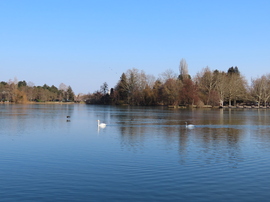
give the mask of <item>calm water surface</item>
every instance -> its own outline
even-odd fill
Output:
[[[222,110],[218,109],[172,110],[160,108],[72,105],[0,105],[0,201],[270,201],[270,110],[260,109]],[[97,119],[108,124],[106,128],[97,128]],[[193,129],[186,129],[185,121],[197,126]]]

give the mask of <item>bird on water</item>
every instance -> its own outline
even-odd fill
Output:
[[[100,120],[96,120],[98,121],[98,127],[104,128],[105,126],[106,128],[106,124],[104,123],[100,123]]]
[[[187,122],[185,122],[186,124],[186,128],[193,129],[195,126],[191,124],[187,124]]]

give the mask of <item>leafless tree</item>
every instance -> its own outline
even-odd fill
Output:
[[[245,79],[241,75],[234,73],[232,74],[227,74],[226,81],[227,94],[227,98],[229,102],[229,106],[231,106],[231,103],[233,99],[234,101],[234,105],[236,105],[236,100],[239,99],[244,98],[244,95],[245,97],[247,91],[246,90],[247,83]]]
[[[183,57],[180,62],[179,69],[180,73],[180,77],[182,81],[183,80],[187,78],[189,78],[188,69],[188,65],[185,59]]]
[[[59,85],[59,90],[61,90],[66,91],[68,87],[66,84],[62,83]]]
[[[263,101],[265,106],[270,97],[270,75],[268,74],[269,75],[264,75],[259,78],[251,80],[251,94],[254,99],[258,102],[258,104],[259,108],[262,101]]]
[[[214,73],[208,68],[210,67],[205,67],[201,72],[197,73],[196,78],[195,76],[195,81],[196,81],[199,88],[202,93],[202,94],[207,96],[206,103],[208,105],[210,101],[211,95],[212,95],[215,88],[218,80],[216,79]]]
[[[159,79],[162,83],[166,83],[165,82],[170,79],[175,79],[177,78],[177,74],[171,69],[167,69],[167,70],[159,75],[160,78]]]
[[[226,78],[227,76],[225,72],[220,72],[216,70],[215,72],[214,70],[214,78],[216,83],[215,88],[215,89],[217,92],[219,96],[220,102],[220,106],[223,106],[224,101],[226,93],[227,87],[227,82]]]
[[[108,86],[107,82],[104,82],[103,85],[101,85],[100,89],[103,96],[107,94],[108,92]]]

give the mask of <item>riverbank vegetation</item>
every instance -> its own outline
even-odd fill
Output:
[[[108,85],[105,81],[101,87],[100,90],[86,96],[86,102],[90,104],[107,104],[130,105],[164,105],[179,106],[196,105],[197,107],[210,106],[219,106],[223,107],[223,105],[231,106],[244,105],[268,105],[270,97],[270,75],[264,75],[259,78],[253,79],[252,78],[250,86],[237,67],[230,67],[226,72],[217,70],[212,71],[209,67],[203,68],[193,79],[188,73],[188,66],[185,59],[181,59],[179,67],[179,76],[171,70],[168,70],[161,74],[157,80],[153,75],[148,75],[144,72],[134,68],[129,70],[121,75],[120,79],[114,88],[108,89]]]
[[[15,78],[14,80],[10,80],[7,82],[3,82],[5,81],[0,82],[0,98],[1,102],[23,103],[36,102],[73,102],[75,98],[75,96],[71,87],[61,83],[58,89],[55,85],[49,86],[45,84],[42,86],[36,86],[31,82],[27,83],[26,81],[17,81]]]
[[[167,70],[161,74],[157,79],[152,75],[147,75],[144,71],[133,68],[123,73],[114,88],[109,88],[106,82],[101,85],[100,89],[92,93],[75,95],[71,87],[62,83],[58,88],[53,85],[49,86],[45,84],[42,86],[35,86],[32,82],[18,81],[16,79],[5,82],[0,82],[0,102],[22,103],[37,102],[81,102],[89,104],[124,105],[133,105],[152,106],[161,105],[183,107],[187,106],[208,107],[216,106],[220,107],[227,106],[241,106],[245,105],[268,106],[270,99],[270,74],[266,74],[254,79],[253,77],[249,85],[246,80],[237,67],[230,67],[227,71],[213,70],[206,66],[192,78],[188,72],[188,65],[184,59],[181,59],[179,67],[179,75],[171,70]]]

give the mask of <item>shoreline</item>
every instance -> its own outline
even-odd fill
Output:
[[[206,105],[198,107],[195,105],[182,106],[168,105],[168,108],[173,109],[270,109],[270,106],[261,106],[259,107],[260,106],[251,105],[235,106],[216,106]]]
[[[199,107],[195,106],[197,105],[190,106],[192,105],[187,106],[183,106],[179,105],[179,106],[172,105],[168,105],[167,108],[170,109],[270,109],[270,106],[256,106],[252,105],[236,106],[222,106],[224,107],[216,106],[206,105]],[[0,104],[5,105],[5,104],[10,105],[8,104],[15,105],[20,105],[37,104],[42,104],[51,105],[55,104],[59,105],[63,105],[82,104],[86,104],[87,106],[87,103],[83,102],[61,102],[58,101],[54,102],[24,102],[19,103],[9,102],[0,102]],[[121,106],[126,106],[124,105],[118,105]],[[156,105],[159,106],[161,105]],[[151,106],[154,107],[156,106]],[[151,107],[150,105],[149,107]]]
[[[0,104],[14,104],[12,105],[21,104],[25,105],[24,104],[26,105],[29,104],[58,104],[63,105],[78,104],[86,104],[83,102],[26,102],[22,103],[6,102],[0,102]]]

